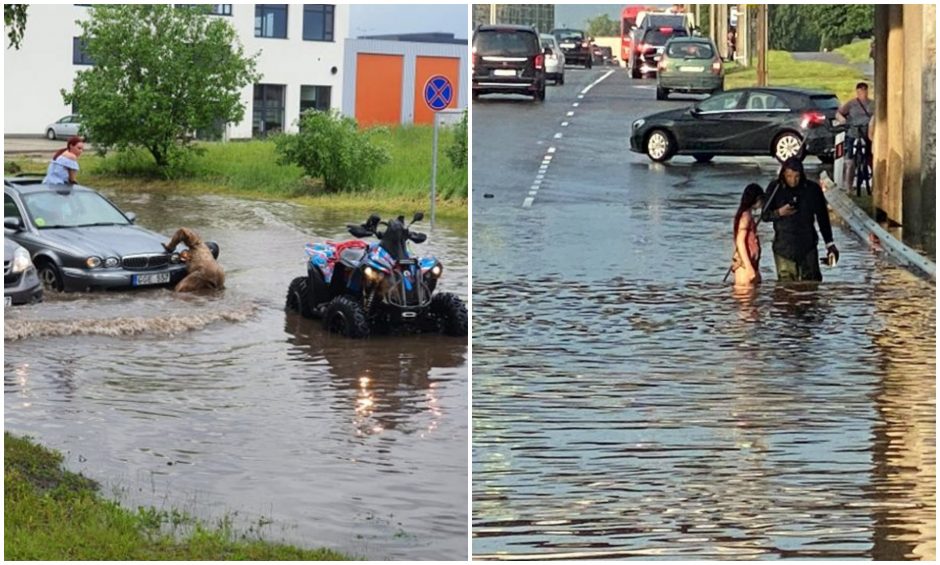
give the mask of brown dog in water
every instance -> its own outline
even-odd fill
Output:
[[[188,248],[188,257],[185,261],[187,265],[187,276],[175,286],[175,292],[188,292],[206,289],[224,289],[224,271],[217,263],[211,249],[199,236],[196,232],[187,228],[180,228],[172,237],[169,243],[163,245],[168,252],[172,253],[180,242],[184,243]]]

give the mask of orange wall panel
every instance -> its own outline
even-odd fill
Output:
[[[364,127],[379,124],[399,124],[401,120],[402,88],[404,59],[402,55],[394,55],[359,53],[357,57],[356,72],[355,116],[359,124]]]
[[[434,112],[426,103],[424,97],[424,89],[427,82],[432,76],[442,75],[449,79],[453,88],[453,95],[450,103],[447,108],[456,108],[458,103],[458,94],[460,90],[460,78],[459,74],[460,58],[445,57],[417,56],[416,60],[414,94],[414,124],[432,124]]]

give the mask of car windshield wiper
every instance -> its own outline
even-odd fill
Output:
[[[104,226],[127,225],[115,222],[95,222],[97,223],[83,224],[74,227],[91,227]]]
[[[54,229],[69,228],[78,227],[76,226],[69,225],[55,224],[51,224],[53,225],[48,225],[36,226],[40,229]]]

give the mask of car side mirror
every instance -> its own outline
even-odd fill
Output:
[[[136,222],[137,216],[134,212],[127,212],[126,211],[125,216],[132,225]]]
[[[701,111],[699,107],[697,106],[692,106],[690,109],[690,113],[693,115],[697,115],[701,113]]]
[[[5,229],[9,229],[15,231],[21,231],[23,227],[23,223],[20,217],[4,217],[4,225]]]

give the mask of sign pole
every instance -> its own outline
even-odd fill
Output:
[[[436,112],[434,115],[433,140],[432,167],[431,182],[430,207],[431,213],[431,220],[430,225],[432,231],[435,223],[436,199],[436,185],[437,167],[438,145],[438,138],[439,122],[438,115]]]

